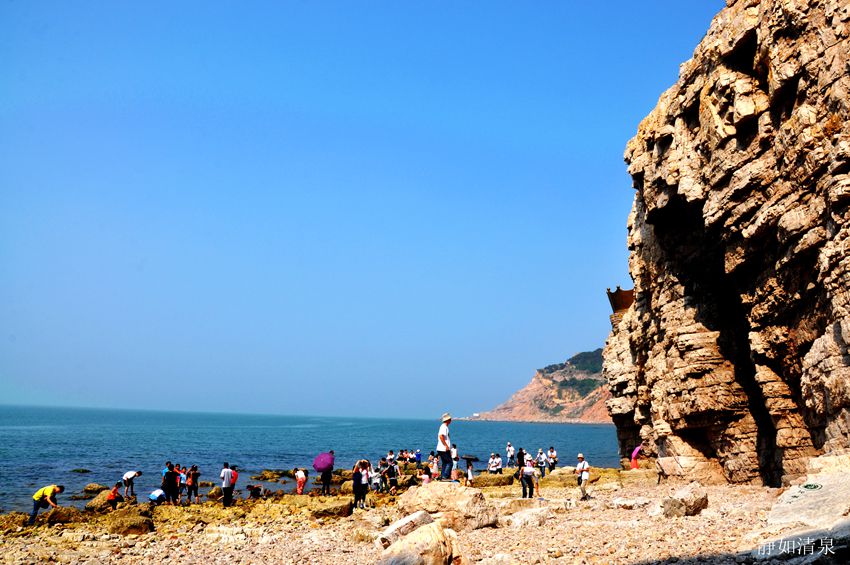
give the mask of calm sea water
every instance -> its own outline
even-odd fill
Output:
[[[263,469],[290,469],[296,466],[311,468],[312,459],[320,452],[335,449],[337,467],[350,468],[358,458],[378,459],[390,449],[421,449],[425,456],[436,447],[437,421],[165,412],[0,406],[0,510],[31,510],[31,496],[38,488],[51,483],[65,484],[66,492],[60,496],[60,504],[72,504],[68,496],[80,492],[86,483],[115,484],[127,470],[141,470],[144,474],[136,480],[136,492],[146,494],[159,486],[159,472],[167,459],[177,464],[198,464],[204,480],[216,480],[224,460],[240,467],[240,487],[250,481],[249,476]],[[614,425],[507,423],[502,422],[454,421],[451,426],[451,437],[462,455],[475,455],[485,461],[493,450],[502,452],[508,440],[515,446],[536,450],[554,445],[563,464],[574,464],[576,452],[583,451],[591,465],[614,467],[619,465]],[[84,475],[70,472],[78,467],[92,470]],[[81,506],[85,501],[72,503]]]

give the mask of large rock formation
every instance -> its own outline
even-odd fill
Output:
[[[579,353],[563,363],[551,365],[537,370],[531,381],[524,387],[512,395],[507,401],[490,411],[479,413],[473,419],[504,421],[568,422],[581,422],[610,423],[611,419],[607,412],[605,403],[610,397],[606,381],[602,374],[602,349],[596,351]]]
[[[635,302],[616,324],[604,351],[605,369],[613,397],[608,404],[625,457],[642,439],[649,454],[659,456],[668,471],[745,482],[781,483],[782,477],[801,475],[810,456],[850,448],[850,174],[850,4],[845,0],[728,0],[691,58],[680,67],[680,79],[661,98],[627,146],[625,157],[637,191],[628,224],[631,274],[635,285]]]

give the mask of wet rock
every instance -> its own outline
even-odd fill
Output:
[[[0,515],[0,531],[10,530],[25,526],[28,520],[28,515],[22,512],[12,512]]]
[[[104,512],[110,510],[111,508],[107,499],[109,492],[108,490],[99,493],[89,502],[85,505],[85,509],[89,511],[98,512]]]
[[[220,500],[223,496],[223,492],[221,487],[215,486],[207,493],[207,497],[212,500]]]
[[[69,497],[70,500],[89,500],[94,499],[96,495],[92,493],[83,493],[79,494],[74,494]]]
[[[311,502],[307,508],[308,513],[314,518],[327,517],[345,517],[351,515],[353,506],[351,501],[346,499],[342,500],[332,500],[334,499],[325,500],[310,498]]]
[[[83,493],[95,494],[99,493],[105,490],[110,490],[107,486],[95,483],[88,483],[83,489]]]
[[[411,514],[420,510],[424,510],[430,513],[454,513],[456,521],[463,524],[463,529],[471,530],[496,525],[498,517],[498,510],[486,500],[481,490],[469,487],[465,487],[449,482],[434,482],[428,485],[411,488],[399,497],[397,502],[399,510],[405,514]]]
[[[63,524],[68,523],[81,522],[85,520],[85,515],[79,510],[73,507],[67,506],[60,506],[53,509],[47,514],[47,524]]]
[[[83,474],[92,472],[88,469],[84,468],[75,468],[77,469],[73,469],[69,472]]]
[[[154,531],[154,524],[148,511],[140,507],[131,507],[117,510],[104,516],[104,521],[107,531],[112,534],[125,535],[139,535]]]
[[[397,521],[390,526],[378,535],[376,542],[383,550],[388,547],[394,542],[408,534],[419,527],[433,522],[432,516],[423,510],[416,512]]]
[[[198,485],[205,488],[208,487],[212,487],[216,484],[212,481],[199,481]]]
[[[271,470],[265,469],[260,473],[256,475],[251,476],[251,479],[256,480],[267,482],[275,482],[287,475],[285,470]],[[288,472],[291,474],[291,471]]]

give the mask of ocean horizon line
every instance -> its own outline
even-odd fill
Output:
[[[78,406],[0,403],[0,409],[8,408],[58,410],[115,412],[140,413],[197,415],[212,416],[259,417],[304,418],[318,418],[338,420],[343,419],[370,420],[396,420],[429,422],[431,418],[419,417],[381,416],[361,416],[310,414],[288,413],[271,413],[265,412],[259,413],[201,410],[183,410],[156,408],[135,408],[91,406]],[[439,423],[440,419],[438,415],[432,420]],[[454,418],[458,421],[462,418]]]

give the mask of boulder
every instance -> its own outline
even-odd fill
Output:
[[[500,523],[510,527],[519,529],[532,526],[542,526],[552,515],[550,509],[548,507],[532,508],[526,509],[500,519]]]
[[[141,507],[129,507],[107,514],[104,518],[107,531],[112,534],[125,535],[139,535],[154,531],[154,525],[150,513]]]
[[[198,487],[212,487],[216,484],[212,481],[199,481],[198,485],[200,486]]]
[[[456,545],[456,537],[452,531],[444,529],[436,521],[417,528],[391,545],[383,551],[378,561],[378,565],[445,565],[462,556],[455,554]]]
[[[82,512],[76,508],[68,506],[60,506],[53,509],[47,514],[47,524],[63,524],[83,521],[85,518]]]
[[[72,469],[71,472],[76,473],[83,474],[92,472],[88,469],[84,468],[75,468],[77,469]]]
[[[688,485],[678,490],[672,497],[665,499],[662,503],[663,512],[666,517],[685,516],[694,516],[708,506],[708,498],[706,490],[698,482],[693,482]]]
[[[486,500],[481,490],[470,487],[464,487],[452,482],[433,482],[428,485],[419,487],[412,487],[399,497],[397,503],[398,509],[404,514],[410,514],[422,510],[432,513],[453,513],[459,518],[458,522],[464,524],[462,529],[471,530],[496,525],[498,518],[498,510]]]
[[[497,474],[483,473],[475,477],[473,482],[475,488],[481,488],[501,486],[508,486],[513,484],[513,476],[509,474]]]
[[[207,497],[212,500],[220,500],[223,496],[223,492],[221,487],[215,486],[207,493]]]
[[[340,484],[339,491],[339,495],[353,495],[353,480],[347,480]]]
[[[282,477],[286,476],[286,471],[277,469],[275,470],[264,469],[261,473],[251,476],[251,479],[256,480],[267,482],[275,482],[282,478]],[[291,471],[288,472],[291,474]]]
[[[90,501],[85,505],[85,509],[89,511],[98,512],[104,512],[110,509],[110,506],[107,500],[107,496],[109,495],[109,491],[101,491]]]
[[[433,522],[432,516],[423,510],[416,512],[397,521],[391,525],[378,535],[375,543],[384,550],[393,543],[419,527]]]
[[[310,498],[310,502],[307,507],[307,511],[313,518],[328,517],[346,517],[352,514],[353,507],[352,502],[348,500],[330,499]]]
[[[109,490],[109,487],[100,484],[94,483],[88,483],[83,489],[83,493],[90,493],[94,494],[99,493],[105,490]]]

